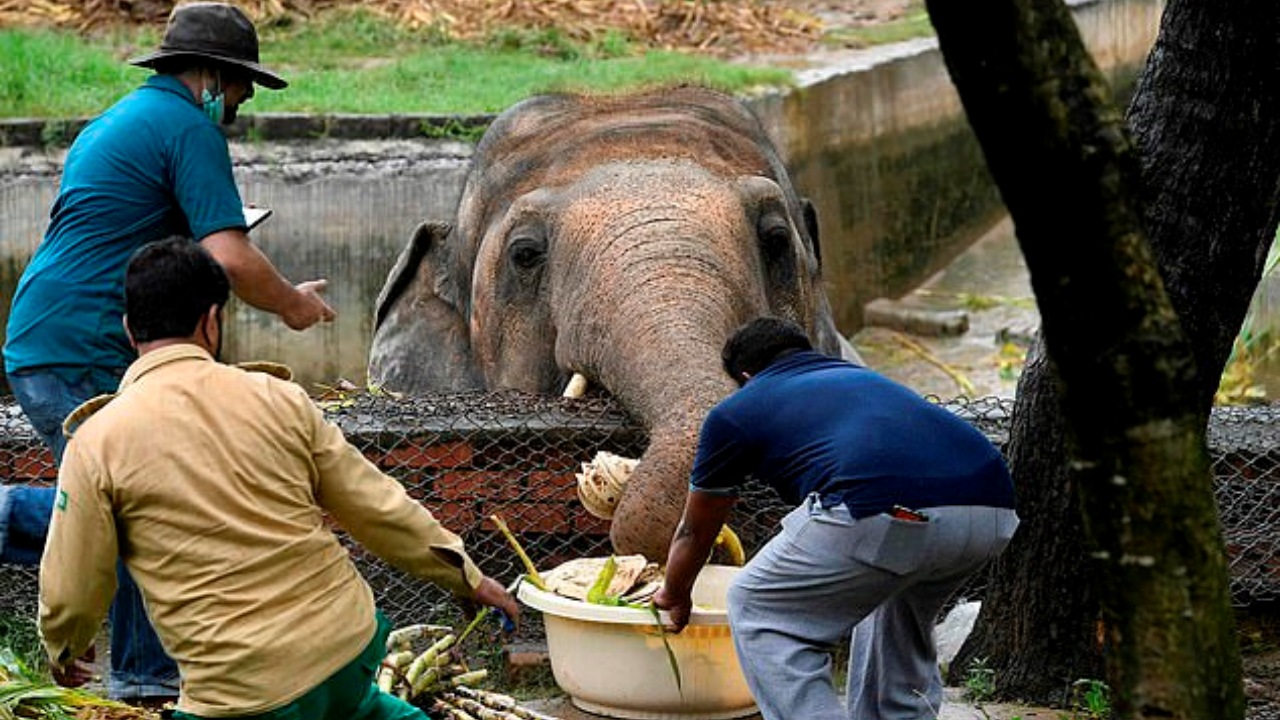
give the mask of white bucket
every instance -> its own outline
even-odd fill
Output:
[[[665,636],[678,665],[681,683],[678,687],[657,619],[647,610],[590,604],[542,591],[525,582],[519,586],[519,600],[543,613],[549,655],[556,682],[577,708],[599,715],[640,720],[725,720],[754,714],[757,709],[741,672],[728,625],[725,599],[729,581],[741,568],[708,564],[699,575],[693,593],[695,607],[688,625],[681,634]]]

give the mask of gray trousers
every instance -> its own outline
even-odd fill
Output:
[[[928,522],[911,522],[880,515],[854,520],[844,505],[825,509],[812,497],[784,518],[781,531],[739,572],[728,592],[728,616],[738,657],[749,686],[765,720],[915,720],[935,717],[942,706],[942,685],[932,630],[944,604],[966,579],[1006,546],[1019,522],[1014,510],[982,507],[928,507]],[[831,675],[834,648],[853,633],[846,701],[842,704]]]

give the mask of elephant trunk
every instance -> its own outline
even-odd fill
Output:
[[[675,363],[662,362],[658,368],[635,367],[634,377],[640,378],[640,385],[657,384],[632,390],[623,382],[620,389],[610,386],[620,401],[648,430],[649,444],[625,487],[612,520],[611,538],[615,551],[622,554],[641,553],[652,561],[665,562],[672,536],[682,514],[702,421],[713,406],[736,388],[720,367],[719,350],[724,338],[718,333],[715,338],[707,338],[691,343],[687,335],[659,345],[668,348]]]
[[[607,389],[648,432],[650,442],[626,486],[612,519],[611,538],[615,551],[622,554],[642,553],[652,561],[664,562],[675,529],[681,517],[701,425],[708,411],[737,387],[722,369],[720,355],[723,343],[736,327],[763,311],[764,301],[757,294],[724,287],[725,279],[742,275],[720,272],[699,280],[692,277],[677,285],[626,281],[612,284],[606,296],[594,298],[586,307],[613,305],[605,314],[621,321],[588,338],[565,336],[564,347],[590,347],[602,350],[566,358],[566,367],[582,372]],[[663,277],[668,268],[632,269],[619,277],[630,278]],[[590,323],[578,323],[577,328],[590,327]]]
[[[608,390],[648,431],[650,442],[622,494],[612,520],[611,539],[618,553],[641,553],[651,560],[663,563],[683,509],[701,425],[708,411],[737,387],[721,368],[722,344],[739,325],[769,310],[765,274],[760,264],[756,229],[738,188],[696,166],[675,162],[644,165],[616,164],[584,178],[580,196],[564,208],[561,225],[588,233],[585,241],[556,243],[578,249],[554,264],[556,360],[560,369],[581,373]]]

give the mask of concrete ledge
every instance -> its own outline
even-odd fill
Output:
[[[864,308],[864,321],[867,326],[884,327],[916,335],[936,337],[953,337],[964,335],[969,329],[969,314],[962,310],[938,309],[929,308],[886,298],[879,298],[867,304]]]
[[[410,114],[399,113],[375,114],[252,113],[241,115],[226,131],[227,138],[260,141],[312,140],[319,138],[346,139],[390,139],[464,137],[480,134],[494,118],[494,114],[462,115]],[[49,119],[41,118],[0,118],[0,147],[28,147],[67,146],[92,118]]]

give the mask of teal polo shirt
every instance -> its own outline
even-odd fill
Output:
[[[133,251],[145,244],[174,234],[199,239],[219,230],[245,227],[241,199],[235,184],[226,140],[220,128],[205,115],[183,83],[173,76],[155,75],[87,125],[69,148],[46,235],[19,280],[9,317],[4,350],[7,373],[37,368],[126,367],[136,356],[122,328],[124,270]]]

